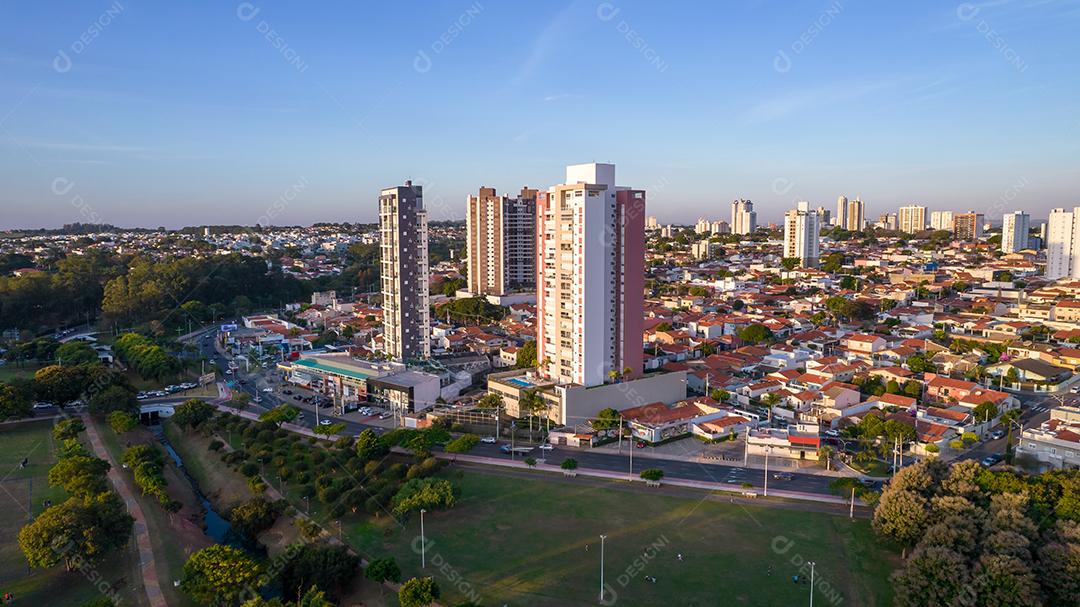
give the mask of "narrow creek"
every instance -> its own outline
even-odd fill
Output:
[[[176,465],[178,469],[189,483],[195,495],[204,508],[203,525],[204,533],[217,543],[235,545],[239,545],[239,539],[232,531],[230,523],[215,510],[213,505],[202,492],[197,482],[190,474],[184,465],[182,459],[164,434],[163,428],[159,425],[150,426],[152,432],[165,449]]]

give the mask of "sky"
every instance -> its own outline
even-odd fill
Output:
[[[664,223],[694,222],[699,216],[729,220],[732,199],[752,199],[761,223],[775,221],[799,199],[834,209],[837,195],[862,196],[870,219],[910,202],[941,210],[980,210],[992,221],[1015,209],[1043,219],[1051,207],[1080,205],[1080,0],[993,0],[971,3],[917,1],[541,2],[454,0],[423,2],[272,2],[89,0],[62,2],[8,0],[0,27],[0,228],[54,227],[79,221],[143,227],[219,224],[305,225],[322,221],[374,222],[379,189],[410,180],[423,185],[431,220],[464,218],[465,197],[486,185],[508,193],[561,183],[567,163],[615,162],[619,184],[647,190],[648,212]]]

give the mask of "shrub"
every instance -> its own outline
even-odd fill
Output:
[[[576,470],[578,466],[578,462],[572,458],[566,458],[559,466],[564,470]]]
[[[109,414],[108,419],[110,425],[116,434],[123,434],[133,429],[138,423],[138,417],[134,414],[123,411],[114,411]]]
[[[221,440],[215,439],[208,445],[209,450],[214,451],[219,451],[224,447],[224,443]]]
[[[654,468],[644,470],[640,473],[640,477],[645,480],[650,481],[659,481],[663,478],[664,474],[662,470]]]
[[[937,444],[933,444],[931,443],[926,446],[926,451],[930,453],[939,453],[940,449]]]

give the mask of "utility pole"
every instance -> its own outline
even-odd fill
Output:
[[[855,494],[855,487],[852,487],[851,492],[851,499],[849,513],[849,519],[853,519],[854,502]]]
[[[763,495],[767,498],[768,476],[768,465],[769,455],[771,451],[771,446],[766,446],[765,450],[766,452],[765,458],[764,479],[764,490]]]

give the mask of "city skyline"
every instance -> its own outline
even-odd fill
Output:
[[[777,222],[798,199],[829,208],[841,192],[867,202],[867,218],[909,204],[952,210],[980,209],[1025,210],[1037,221],[1053,208],[1074,206],[1078,128],[1072,109],[1078,86],[1069,69],[1076,4],[1004,2],[942,6],[927,2],[888,7],[822,3],[776,12],[757,2],[721,8],[702,4],[678,12],[636,3],[571,2],[550,8],[445,2],[414,16],[401,7],[309,9],[263,4],[140,7],[117,3],[53,9],[25,4],[2,28],[0,95],[0,205],[20,212],[2,214],[0,228],[54,227],[80,221],[137,227],[243,224],[306,225],[325,221],[375,222],[370,191],[409,179],[427,189],[432,221],[465,218],[465,197],[484,184],[502,191],[560,180],[556,167],[577,162],[617,162],[625,179],[647,191],[663,222],[687,224],[704,215],[722,219],[732,199],[753,199],[762,224]],[[632,97],[583,76],[599,69],[639,91]],[[554,130],[574,129],[582,135],[553,152],[540,151]],[[391,37],[377,24],[407,18],[411,27]],[[159,35],[165,28],[201,32],[199,42]],[[496,58],[488,52],[493,44],[506,49]]]

